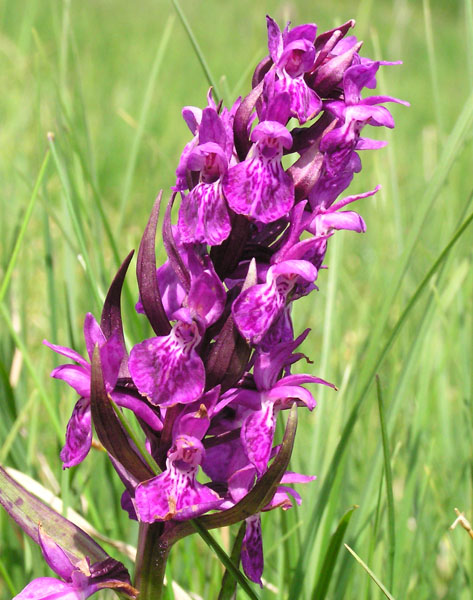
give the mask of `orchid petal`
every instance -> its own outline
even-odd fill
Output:
[[[140,393],[147,397],[153,405],[171,406],[177,403],[187,404],[197,399],[203,392],[205,380],[205,370],[201,359],[193,348],[200,339],[196,326],[178,323],[173,329],[170,335],[152,338],[134,346],[130,353],[129,368],[132,377]]]
[[[12,600],[83,600],[91,594],[86,594],[84,590],[76,589],[71,583],[67,583],[55,578],[47,577],[42,577],[33,580],[17,595]]]
[[[92,440],[92,433],[90,403],[90,398],[80,398],[74,408],[66,429],[66,441],[65,445],[61,451],[60,456],[63,463],[63,468],[68,468],[76,465],[83,461],[90,449]]]
[[[261,476],[267,469],[271,451],[276,423],[274,412],[274,406],[271,400],[263,400],[261,410],[253,413],[248,417],[242,427],[241,434],[242,442],[246,453],[250,461],[256,468],[258,475]]]
[[[90,368],[89,364],[79,353],[72,349],[67,347],[62,346],[49,343],[47,340],[43,340],[43,344],[47,346],[57,353],[67,357],[75,361],[84,367]]]
[[[69,385],[82,397],[90,397],[90,366],[87,364],[87,368],[77,365],[66,364],[55,368],[51,373],[51,377],[65,381]]]
[[[259,513],[246,519],[246,530],[242,545],[241,556],[242,565],[245,573],[249,579],[263,587],[261,577],[264,566],[261,525]]]

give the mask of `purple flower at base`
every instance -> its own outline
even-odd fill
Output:
[[[261,578],[264,566],[263,545],[260,512],[246,519],[246,529],[241,550],[242,567],[249,579],[262,586]],[[256,472],[253,465],[249,464],[233,472],[228,478],[228,489],[232,499],[224,503],[220,508],[229,508],[243,498],[250,491],[254,484]],[[283,485],[279,485],[272,499],[266,506],[262,508],[262,513],[279,508],[286,510],[292,508],[293,503],[290,497],[294,498],[297,504],[301,505],[301,497],[293,488]],[[317,478],[291,472],[286,472],[281,479],[281,484],[294,483],[307,483]],[[271,459],[276,455],[278,448],[272,448]]]
[[[132,598],[136,598],[136,591],[131,587],[128,573],[122,564],[109,557],[103,561],[91,565],[89,560],[85,558],[73,562],[63,549],[53,540],[43,532],[40,525],[38,531],[40,545],[43,556],[49,566],[62,580],[50,577],[44,577],[38,578],[29,583],[13,600],[84,600],[101,589],[112,588],[125,593]]]
[[[283,148],[289,149],[292,144],[292,137],[285,127],[276,121],[263,121],[251,131],[251,140],[254,144],[246,160],[231,167],[223,180],[223,188],[225,196],[231,209],[238,214],[242,214],[262,223],[269,223],[275,221],[289,212],[294,202],[294,186],[291,178],[284,170],[281,164]]]

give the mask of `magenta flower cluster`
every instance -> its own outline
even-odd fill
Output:
[[[365,125],[391,127],[395,125],[385,103],[401,101],[389,96],[362,96],[362,90],[376,88],[376,73],[383,62],[360,57],[361,42],[347,35],[354,21],[318,35],[315,23],[280,30],[274,20],[267,16],[269,55],[256,66],[250,94],[227,108],[208,94],[206,108],[185,107],[182,114],[193,136],[184,149],[176,172],[177,178],[164,220],[163,239],[168,259],[156,270],[154,240],[159,209],[156,202],[138,253],[137,272],[140,295],[137,310],[147,318],[155,334],[126,351],[119,308],[119,294],[130,256],[121,268],[109,293],[100,324],[88,313],[84,328],[88,360],[67,347],[46,344],[73,362],[56,368],[51,376],[66,381],[80,396],[67,427],[66,443],[60,455],[65,468],[79,464],[92,446],[92,421],[124,485],[122,504],[132,518],[144,523],[162,522],[167,529],[212,510],[223,516],[249,494],[265,474],[280,448],[274,443],[277,415],[295,405],[312,411],[317,403],[305,384],[334,385],[310,374],[291,374],[292,365],[306,356],[296,350],[309,332],[294,333],[291,315],[294,302],[314,290],[330,239],[336,230],[365,231],[365,222],[356,212],[344,209],[354,201],[375,194],[378,189],[339,199],[361,167],[359,151],[380,148],[384,143],[361,136]],[[262,584],[263,558],[260,511],[290,507],[301,498],[289,484],[311,481],[314,477],[285,471],[270,499],[253,514],[244,516],[246,527],[241,553],[242,568],[252,581]],[[146,448],[162,471],[157,476],[150,471],[123,430],[124,447],[118,449],[102,411],[94,405],[101,393],[135,414],[146,438]],[[180,198],[176,225],[171,223],[171,211],[176,198]]]

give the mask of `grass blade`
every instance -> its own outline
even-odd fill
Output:
[[[53,426],[59,439],[63,439],[64,431],[60,423],[57,415],[57,411],[55,407],[53,407],[48,395],[45,390],[39,377],[32,359],[23,341],[16,331],[7,309],[4,303],[0,301],[0,312],[6,324],[14,343],[22,354],[24,362],[37,389]]]
[[[209,84],[213,89],[214,98],[218,104],[221,97],[220,94],[219,89],[207,63],[200,47],[186,18],[179,4],[178,0],[171,0],[172,3],[187,34],[197,57],[200,63]]]
[[[77,206],[74,202],[72,189],[70,180],[65,167],[58,154],[55,143],[54,135],[48,137],[51,151],[64,192],[64,196],[74,232],[77,240],[83,261],[83,265],[87,277],[89,281],[91,290],[95,297],[98,306],[101,306],[103,299],[103,295],[92,267],[86,242],[82,223],[80,213]]]
[[[222,579],[221,589],[219,593],[218,600],[232,600],[232,599],[236,593],[237,583],[231,573],[227,570],[226,570]],[[239,565],[241,549],[242,544],[246,528],[246,522],[243,522],[239,529],[232,548],[230,558],[235,565]]]
[[[383,447],[384,463],[386,483],[387,502],[388,524],[389,551],[388,554],[389,559],[388,578],[388,587],[393,590],[394,565],[395,557],[395,521],[394,502],[392,480],[392,473],[390,455],[389,442],[386,424],[385,410],[379,376],[376,376],[376,382],[379,413],[381,431]]]
[[[18,256],[20,250],[25,236],[27,227],[35,205],[39,190],[44,178],[50,155],[49,149],[46,153],[40,168],[24,217],[7,267],[5,273],[0,290],[0,303],[4,300],[5,296]]]
[[[359,507],[355,505],[344,514],[330,540],[320,572],[318,580],[311,596],[312,600],[323,600],[326,596],[331,580],[340,548],[350,520],[354,512]]]
[[[344,544],[345,548],[351,553],[357,562],[361,565],[371,578],[381,590],[388,600],[395,600],[388,590],[383,584],[360,557],[355,553],[355,551],[346,544]]]
[[[166,24],[151,70],[139,118],[135,136],[132,145],[127,165],[123,190],[119,212],[119,219],[117,227],[116,239],[120,239],[120,233],[124,222],[126,207],[130,194],[140,145],[142,140],[147,119],[156,82],[171,35],[172,30],[174,23],[174,17],[169,17]]]

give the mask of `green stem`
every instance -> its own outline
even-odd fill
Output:
[[[140,600],[162,600],[164,591],[164,581],[167,559],[169,555],[170,547],[162,538],[163,527],[163,523],[158,522],[150,524],[141,523],[140,527],[137,554],[136,570],[134,586],[139,590],[139,596]]]

